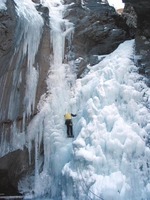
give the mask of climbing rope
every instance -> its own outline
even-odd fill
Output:
[[[101,196],[99,196],[92,191],[90,190],[85,181],[84,178],[78,166],[78,167],[75,165],[76,166],[76,171],[77,171],[77,173],[81,176],[83,184],[84,183],[84,186],[81,184],[81,186],[86,195],[87,195],[88,199],[93,200],[93,198],[90,197],[88,194],[86,194],[88,189],[88,192],[89,192],[94,195],[97,199],[104,200]],[[85,190],[85,187],[86,187],[87,190]],[[86,186],[84,187],[84,186]]]

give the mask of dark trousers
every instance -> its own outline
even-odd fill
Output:
[[[73,136],[73,129],[72,124],[72,120],[66,120],[65,123],[67,127],[67,136]]]

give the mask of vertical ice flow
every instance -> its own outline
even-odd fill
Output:
[[[52,1],[46,0],[42,1],[43,5],[49,8],[50,27],[51,29],[50,35],[53,52],[51,56],[50,63],[50,68],[47,80],[47,95],[44,95],[41,99],[38,106],[40,112],[39,113],[28,128],[28,134],[29,148],[32,149],[31,141],[34,137],[36,143],[35,148],[35,186],[34,191],[36,196],[46,193],[50,193],[50,196],[53,197],[60,196],[61,191],[57,188],[59,188],[60,177],[62,168],[69,158],[67,151],[69,152],[71,148],[71,143],[66,141],[66,132],[64,122],[64,116],[65,110],[70,110],[70,82],[73,81],[73,74],[70,78],[68,75],[68,70],[71,75],[71,65],[63,63],[65,51],[65,41],[66,37],[71,40],[73,32],[73,25],[67,20],[63,19],[64,6],[62,5],[61,1]],[[43,137],[44,159],[43,167],[42,171],[39,170],[41,166],[41,162],[39,158],[40,152],[40,147],[41,137]]]
[[[50,68],[47,83],[48,92],[42,96],[38,106],[39,112],[28,126],[28,148],[32,150],[32,139],[35,143],[35,173],[33,177],[28,177],[18,184],[21,190],[25,191],[29,179],[35,178],[34,185],[28,192],[34,191],[35,196],[47,195],[46,198],[56,200],[74,200],[101,199],[108,200],[112,199],[125,200],[142,200],[140,199],[149,200],[150,190],[149,164],[150,152],[149,148],[145,145],[147,135],[150,129],[150,116],[147,108],[150,92],[142,80],[142,78],[137,72],[133,60],[134,41],[127,41],[120,45],[116,51],[109,55],[99,63],[91,68],[89,73],[84,77],[76,81],[75,100],[78,103],[79,111],[74,128],[74,132],[76,137],[73,143],[73,149],[70,140],[66,140],[66,136],[63,116],[65,111],[70,109],[70,88],[67,71],[70,66],[63,64],[65,44],[65,36],[71,35],[73,28],[71,24],[63,18],[64,7],[59,0],[54,1],[46,0],[41,2],[49,8],[50,14],[51,38],[53,49],[53,53],[50,64]],[[44,153],[44,164],[40,152],[42,142]],[[26,53],[27,45],[24,45],[24,49]],[[36,84],[31,85],[34,89]],[[33,184],[29,184],[30,189]],[[16,129],[15,124],[12,128]],[[72,149],[74,153],[71,155]],[[32,64],[32,58],[30,60]]]
[[[79,112],[77,118],[77,123],[74,131],[76,138],[73,144],[73,154],[70,162],[65,165],[62,171],[64,179],[62,191],[63,195],[62,200],[76,199],[81,200],[93,199],[114,200],[149,200],[150,194],[150,177],[149,173],[150,153],[149,144],[148,140],[150,131],[150,117],[149,113],[150,97],[150,90],[144,82],[145,77],[138,74],[138,70],[134,63],[134,40],[123,42],[113,53],[107,56],[100,62],[96,65],[91,67],[89,73],[84,77],[76,81],[75,97],[79,108]],[[71,184],[65,184],[66,182]]]
[[[16,52],[19,51],[19,56],[16,68],[14,72],[14,82],[17,81],[17,77],[21,76],[18,71],[20,59],[23,59],[25,55],[26,57],[27,55],[27,62],[26,81],[26,87],[24,103],[25,104],[24,109],[26,115],[30,115],[31,113],[34,109],[36,91],[37,87],[38,77],[39,75],[37,66],[34,66],[35,57],[39,47],[42,31],[43,23],[43,19],[35,8],[34,4],[33,2],[29,0],[25,0],[19,1],[20,0],[15,0],[16,6],[16,10],[19,17],[19,24],[18,26],[19,32],[15,34],[17,34],[17,38],[16,38],[18,46],[17,45]],[[11,116],[11,110],[14,109],[13,106],[14,94],[12,94],[11,97],[12,101],[10,103],[9,108],[9,112]]]
[[[14,56],[11,60],[16,59],[16,65],[13,71],[12,76],[13,76],[12,81],[10,98],[8,108],[8,119],[13,119],[18,116],[18,112],[20,105],[20,92],[18,92],[20,85],[22,81],[22,76],[25,76],[26,81],[24,102],[22,104],[24,105],[23,124],[25,126],[25,116],[30,115],[34,108],[36,92],[39,74],[37,66],[34,66],[35,57],[39,47],[42,31],[43,24],[43,20],[41,16],[36,9],[35,5],[32,1],[28,0],[15,0],[15,7],[18,17],[18,21],[15,34],[15,49]],[[11,145],[7,144],[1,146],[1,151],[3,155],[10,151],[12,151],[18,148],[22,148],[25,142],[24,127],[22,133],[18,134],[18,130],[15,122],[12,126],[12,140]],[[27,60],[26,74],[22,74],[21,65],[25,57]],[[4,137],[3,140],[6,142]],[[3,3],[6,1],[2,1]]]

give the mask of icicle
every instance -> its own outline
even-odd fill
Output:
[[[39,112],[32,120],[28,126],[26,131],[24,127],[26,122],[26,115],[30,115],[31,111],[34,106],[35,94],[38,78],[39,74],[37,69],[33,66],[34,62],[34,58],[37,51],[38,46],[38,42],[34,41],[35,34],[33,34],[33,28],[38,28],[37,35],[38,41],[40,40],[41,26],[37,24],[38,20],[32,19],[30,15],[26,9],[25,1],[23,1],[23,6],[20,5],[22,4],[19,0],[15,0],[17,4],[18,8],[18,14],[21,16],[23,24],[24,28],[24,32],[19,39],[24,38],[23,48],[22,51],[24,56],[28,50],[28,57],[27,82],[27,86],[25,100],[25,104],[26,108],[24,113],[23,124],[23,129],[26,134],[27,145],[29,153],[29,163],[32,164],[31,155],[33,148],[32,144],[34,140],[35,146],[35,185],[34,189],[35,193],[35,196],[44,194],[44,192],[50,193],[53,187],[58,187],[59,183],[59,178],[61,174],[61,170],[67,159],[66,152],[66,147],[64,117],[65,109],[71,106],[69,105],[70,97],[70,85],[69,80],[73,78],[69,64],[63,64],[64,57],[65,41],[67,37],[68,43],[70,43],[73,32],[73,25],[67,20],[63,19],[63,14],[64,8],[62,5],[60,0],[55,1],[49,1],[47,0],[43,1],[43,5],[48,7],[50,11],[50,21],[51,31],[50,35],[53,46],[53,59],[49,66],[51,66],[47,80],[47,86],[48,90],[47,94],[42,96],[38,106]],[[41,166],[42,159],[40,153],[42,147],[44,151],[44,162]],[[53,191],[53,196],[57,195],[57,191]],[[32,24],[30,28],[30,26],[28,23],[29,20]],[[32,47],[32,42],[36,43]],[[71,148],[69,144],[67,148]],[[27,25],[24,24],[27,20]],[[40,169],[40,172],[38,168],[42,166]],[[69,155],[71,152],[69,150]]]
[[[64,8],[59,0],[54,2],[46,0],[42,3],[49,8],[51,32],[50,35],[53,48],[53,57],[49,74],[47,81],[48,93],[47,97],[45,94],[45,101],[42,97],[38,107],[40,108],[36,123],[36,125],[38,121],[38,130],[36,131],[34,130],[36,135],[35,141],[36,145],[35,150],[36,150],[35,161],[36,169],[35,176],[36,174],[35,181],[39,183],[37,183],[35,191],[36,194],[42,194],[44,191],[38,189],[38,185],[40,185],[44,176],[45,178],[43,184],[44,190],[51,191],[51,180],[53,180],[53,186],[58,187],[59,182],[58,178],[61,174],[61,169],[66,159],[65,153],[64,146],[66,146],[66,142],[64,139],[64,123],[64,116],[65,108],[69,107],[70,93],[70,85],[68,81],[67,77],[71,76],[71,72],[69,64],[63,64],[64,57],[65,41],[67,37],[68,43],[70,43],[74,28],[72,24],[67,20],[63,19],[63,14]],[[38,148],[41,144],[42,141],[44,145],[44,156],[43,171],[40,173],[38,172],[39,162],[37,159],[38,152]],[[56,196],[56,191],[53,191],[53,195]],[[60,156],[61,154],[61,162],[59,163]],[[32,126],[36,127],[32,121]],[[57,168],[55,167],[57,162]],[[43,136],[43,141],[41,140]]]
[[[10,66],[16,54],[17,56],[16,65],[13,71],[12,76],[12,88],[9,101],[8,110],[8,119],[13,120],[18,117],[19,110],[19,106],[16,108],[14,105],[20,105],[20,92],[18,92],[20,85],[22,82],[22,75],[20,62],[21,64],[25,57],[27,58],[26,87],[24,101],[24,111],[23,116],[22,129],[18,125],[19,122],[13,122],[11,135],[12,139],[11,144],[11,151],[19,148],[23,148],[26,142],[25,140],[26,128],[26,117],[29,116],[34,109],[35,104],[36,92],[39,75],[38,67],[35,67],[34,65],[36,53],[37,53],[41,38],[43,24],[44,24],[43,20],[41,16],[36,9],[35,5],[32,1],[28,0],[15,0],[16,11],[18,15],[18,26],[16,30],[16,48],[13,56],[10,62]],[[31,149],[31,141],[29,141],[29,152]],[[2,152],[7,152],[8,146]],[[6,74],[5,81],[8,81]],[[7,146],[6,142],[3,143]],[[4,3],[5,1],[0,0]],[[3,136],[3,140],[5,139]]]
[[[19,43],[23,43],[23,48],[24,49],[20,50],[23,56],[27,55],[27,68],[26,81],[25,102],[25,110],[28,116],[29,116],[34,109],[35,99],[37,84],[39,76],[38,70],[33,66],[35,60],[35,56],[38,50],[38,49],[40,42],[42,31],[43,23],[44,25],[43,20],[35,8],[33,3],[29,0],[25,0],[19,1],[20,0],[15,0],[17,6],[16,9],[19,16],[20,21],[21,31],[20,36],[18,40],[18,46],[20,44]]]
[[[39,149],[38,136],[38,132],[37,135],[35,137],[35,191],[38,192],[39,177]]]

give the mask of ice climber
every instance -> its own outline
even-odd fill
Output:
[[[77,114],[67,113],[64,115],[65,119],[65,124],[67,127],[67,137],[74,137],[73,132],[73,126],[72,121],[72,117],[75,117],[76,115]]]

